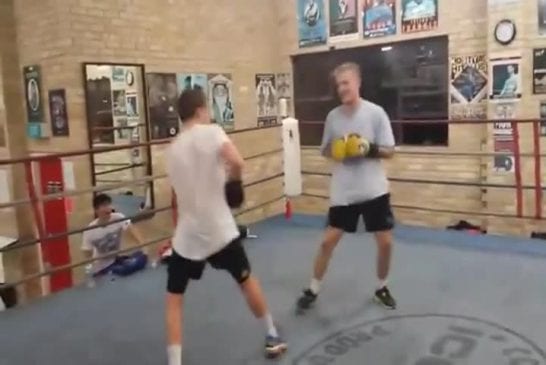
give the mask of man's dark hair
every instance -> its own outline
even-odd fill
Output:
[[[178,113],[182,122],[184,122],[194,116],[197,110],[198,109],[206,106],[206,99],[205,95],[202,90],[198,89],[187,89],[182,92],[178,100]]]
[[[106,194],[99,194],[95,196],[93,200],[93,208],[96,209],[103,205],[110,204],[112,203],[112,200],[110,196]]]

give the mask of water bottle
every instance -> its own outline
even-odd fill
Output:
[[[95,279],[93,275],[93,265],[91,264],[89,264],[85,266],[86,284],[87,287],[90,288],[94,288],[95,286]]]

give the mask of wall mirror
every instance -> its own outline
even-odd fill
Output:
[[[130,217],[144,217],[149,215],[149,210],[154,208],[153,182],[145,182],[141,180],[152,174],[151,153],[150,146],[140,147],[130,147],[150,140],[149,136],[144,65],[129,64],[100,64],[87,63],[83,64],[89,147],[94,149],[103,147],[126,146],[125,150],[91,154],[92,182],[94,186],[125,184],[122,188],[106,191],[113,199],[114,209]]]

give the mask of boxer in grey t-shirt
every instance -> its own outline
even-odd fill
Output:
[[[366,231],[374,234],[378,248],[377,273],[379,282],[374,298],[381,304],[390,309],[396,309],[396,303],[387,286],[387,279],[390,265],[393,236],[394,218],[390,204],[389,185],[381,159],[393,157],[395,143],[389,118],[381,107],[361,98],[359,92],[361,82],[360,69],[358,65],[350,63],[340,65],[333,71],[338,94],[342,104],[328,114],[325,124],[321,152],[327,158],[337,157],[333,165],[330,189],[330,206],[328,216],[328,225],[315,261],[313,277],[309,287],[298,300],[298,309],[308,309],[318,296],[321,282],[326,272],[332,253],[345,232],[350,233],[356,232],[359,219],[362,215]],[[337,156],[332,156],[332,144],[341,139],[347,141],[348,135],[357,134],[360,148],[358,156],[345,157],[341,159]]]

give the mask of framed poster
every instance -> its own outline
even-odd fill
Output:
[[[178,89],[177,85],[176,74],[172,73],[148,73],[146,76],[148,88],[148,103],[150,114],[150,125],[152,133],[152,139],[162,139],[172,137],[178,133],[179,125],[178,113],[176,108],[178,95]]]
[[[410,33],[424,31],[428,31],[437,28],[438,24],[438,0],[401,0],[402,12],[402,33]]]
[[[25,100],[27,115],[27,133],[30,138],[43,138],[46,134],[42,124],[44,122],[43,117],[43,111],[41,89],[41,73],[40,66],[36,65],[28,66],[23,68],[23,74],[25,85]]]
[[[487,119],[487,96],[488,68],[486,54],[476,54],[478,55],[460,56],[451,57],[450,64],[450,96],[451,100],[450,111],[451,118],[456,119]]]
[[[126,98],[126,93],[124,89],[119,89],[121,90],[113,90],[113,111],[114,116],[125,116],[127,115]]]
[[[153,176],[151,145],[137,146],[130,146],[134,143],[149,142],[152,131],[149,122],[149,111],[157,112],[151,106],[148,110],[146,76],[144,64],[83,63],[83,69],[89,148],[94,149],[110,145],[125,146],[125,149],[89,155],[91,166],[91,185],[97,187],[120,182],[125,184],[124,189],[111,190],[112,204],[116,210],[127,216],[139,216],[138,220],[152,217],[147,211],[154,206],[154,182],[134,182],[145,176]],[[160,106],[167,105],[166,95],[152,90],[150,94],[158,99],[166,98]],[[176,84],[173,92],[176,96]]]
[[[493,123],[493,130],[494,152],[498,153],[502,153],[494,157],[494,165],[493,167],[495,172],[513,173],[515,170],[514,152],[515,144],[511,121],[503,121],[509,119],[514,119],[515,115],[515,104],[513,103],[502,102],[495,105],[494,113],[495,119],[500,121]]]
[[[192,73],[180,73],[176,75],[177,79],[178,90],[179,94],[188,89],[201,89],[207,96],[207,89],[208,79],[206,74]]]
[[[140,112],[139,110],[138,97],[138,96],[136,92],[126,93],[126,113],[128,117],[138,117]]]
[[[546,48],[542,48],[538,49],[534,49],[533,52],[533,94],[546,94]]]
[[[334,42],[345,41],[358,39],[357,4],[358,0],[329,0],[329,32],[330,36],[329,41]]]
[[[255,78],[256,88],[258,126],[267,126],[276,124],[278,115],[277,106],[277,99],[276,78],[275,74],[257,74]]]
[[[489,64],[490,69],[489,74],[492,80],[489,84],[489,99],[496,101],[510,101],[519,100],[522,94],[521,81],[521,56],[517,55],[512,56],[503,56],[491,58]]]
[[[364,38],[371,38],[396,34],[396,7],[395,0],[363,0],[363,32]]]
[[[64,89],[59,89],[55,90],[49,90],[49,106],[50,116],[52,131],[52,136],[69,136],[69,130],[67,110],[66,97]]]
[[[233,87],[232,79],[230,74],[208,74],[208,84],[207,88],[209,92],[208,98],[211,116],[213,122],[220,125],[226,129],[232,129],[234,125]]]
[[[546,0],[537,0],[538,6],[538,12],[537,10],[538,18],[538,30],[540,35],[546,35]]]
[[[276,76],[276,81],[278,101],[278,107],[279,117],[283,118],[291,115],[292,109],[292,77],[290,73],[278,73]]]
[[[299,36],[299,48],[309,47],[317,45],[326,44],[327,38],[327,33],[324,0],[297,0],[297,17]]]

